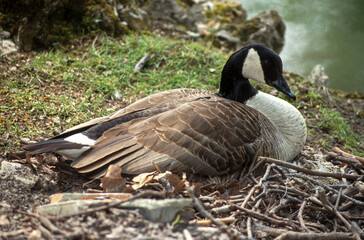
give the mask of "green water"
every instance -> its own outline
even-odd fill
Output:
[[[285,71],[298,73],[307,77],[315,65],[320,64],[324,66],[329,77],[329,87],[342,90],[349,92],[359,92],[364,93],[364,0],[306,0],[296,1],[284,0],[238,0],[248,12],[248,18],[254,17],[260,12],[265,10],[276,9],[282,17],[286,25],[286,42],[284,48],[280,54],[283,60]]]

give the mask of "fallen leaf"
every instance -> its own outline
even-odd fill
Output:
[[[121,176],[121,168],[116,165],[112,164],[110,165],[109,165],[108,169],[105,175],[101,180],[101,182],[100,186],[103,188],[104,192],[124,192],[126,189],[126,179]]]
[[[228,194],[229,196],[238,195],[240,194],[240,186],[239,182],[235,179],[228,185]]]
[[[137,184],[133,184],[132,187],[135,191],[136,190],[153,181],[154,181],[157,171],[153,171],[155,172],[142,173],[133,178],[133,180],[131,180]]]

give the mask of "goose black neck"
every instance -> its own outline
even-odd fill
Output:
[[[259,92],[250,84],[249,80],[242,76],[243,59],[239,55],[238,57],[239,51],[229,58],[223,69],[221,78],[219,96],[244,103],[249,99]]]

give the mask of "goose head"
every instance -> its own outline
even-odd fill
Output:
[[[254,80],[260,83],[266,84],[275,88],[295,101],[296,97],[295,94],[290,90],[282,73],[283,71],[282,61],[278,54],[264,45],[252,44],[244,47],[230,56],[223,69],[221,79],[219,96],[245,103],[249,99],[259,92],[250,84],[249,79]]]

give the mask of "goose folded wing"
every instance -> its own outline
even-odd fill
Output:
[[[212,94],[210,91],[193,89],[175,89],[167,91],[160,92],[141,99],[133,103],[128,106],[117,111],[107,116],[96,118],[80,124],[69,129],[54,138],[64,138],[71,135],[84,131],[96,125],[112,121],[116,119],[120,119],[125,116],[132,116],[139,117],[148,114],[148,109],[160,109],[164,106],[168,106],[180,102],[187,101],[191,99],[195,96],[208,96]]]
[[[112,163],[121,166],[123,174],[135,174],[155,170],[154,163],[163,171],[169,170],[174,172],[183,171],[212,176],[222,175],[239,170],[247,164],[246,156],[248,155],[246,145],[253,145],[260,138],[260,128],[257,124],[256,116],[249,107],[233,101],[222,99],[215,100],[201,99],[181,104],[175,108],[151,117],[139,118],[114,127],[104,133],[91,149],[87,151],[73,163],[73,167],[84,173],[91,172],[99,176],[103,175],[108,165]]]

